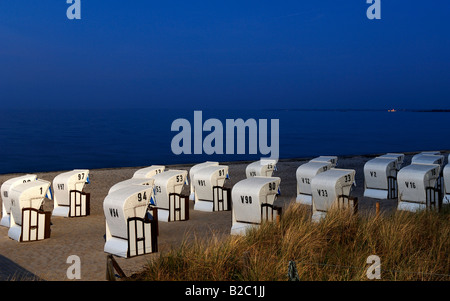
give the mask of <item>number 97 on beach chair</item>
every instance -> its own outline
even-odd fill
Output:
[[[53,216],[74,217],[86,216],[90,214],[90,194],[82,191],[86,183],[89,183],[89,170],[74,170],[72,171],[62,173],[55,177],[53,181],[54,199],[54,205]]]

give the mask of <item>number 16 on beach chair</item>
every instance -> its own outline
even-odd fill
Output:
[[[43,240],[50,237],[50,223],[51,213],[50,211],[46,212],[41,209],[51,183],[40,179],[21,184],[14,187],[10,190],[11,210],[11,224],[8,232],[8,236],[13,239],[20,242]]]
[[[26,175],[17,177],[10,179],[3,183],[1,187],[2,209],[2,217],[0,223],[1,226],[10,227],[10,219],[11,201],[10,197],[11,191],[15,186],[29,182],[37,180],[37,175],[33,174],[28,174]]]
[[[244,235],[249,228],[254,227],[258,227],[265,221],[276,221],[281,215],[281,207],[274,206],[274,202],[279,194],[279,188],[281,180],[279,177],[261,177],[257,176],[242,180],[234,185],[232,191],[232,198],[233,202],[232,211],[232,222],[231,235]]]
[[[153,187],[148,185],[127,185],[108,194],[104,200],[103,205],[104,213],[106,220],[106,241],[104,247],[104,252],[126,258],[157,252],[158,220],[158,216],[157,209],[150,204],[153,197]]]
[[[72,171],[62,173],[55,177],[53,181],[54,197],[54,203],[53,216],[74,217],[86,216],[90,214],[90,194],[82,191],[86,183],[89,183],[89,170],[74,170]]]
[[[398,174],[398,179],[399,193],[397,210],[414,212],[425,209],[440,210],[442,200],[442,196],[440,184],[438,180],[440,177],[440,164],[423,164],[415,163],[401,169]]]

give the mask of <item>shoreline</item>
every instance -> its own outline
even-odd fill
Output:
[[[8,228],[0,227],[0,262],[3,272],[11,276],[16,272],[22,272],[22,275],[34,275],[45,280],[68,280],[66,272],[70,265],[66,262],[69,255],[76,255],[80,257],[81,263],[81,280],[88,281],[98,281],[105,280],[106,260],[107,253],[103,252],[105,228],[105,219],[103,211],[103,201],[107,194],[110,187],[118,182],[131,178],[134,172],[142,167],[103,168],[90,170],[90,178],[91,184],[86,185],[84,191],[91,194],[91,214],[86,217],[72,218],[52,217],[51,237],[42,241],[21,243],[8,238]],[[126,274],[130,275],[140,271],[147,261],[163,252],[180,245],[185,239],[191,239],[195,236],[202,237],[211,237],[215,235],[230,235],[231,225],[231,211],[219,212],[203,212],[193,210],[193,202],[190,200],[190,217],[188,221],[166,223],[159,221],[158,252],[128,259],[116,258],[119,264]],[[278,170],[272,175],[281,178],[281,194],[276,201],[277,206],[285,207],[296,199],[296,179],[295,172],[298,167],[312,158],[302,158],[280,159],[277,165]],[[359,212],[374,212],[376,200],[362,197],[364,186],[363,170],[365,162],[379,154],[338,156],[338,168],[356,169],[356,186],[351,194],[359,198]],[[239,181],[245,178],[245,166],[254,161],[247,161],[219,162],[229,166],[230,179],[228,185],[232,186]],[[396,200],[380,200],[381,211],[391,211],[396,209]],[[57,175],[63,171],[53,171],[49,172],[37,172],[38,178],[50,181]],[[180,164],[166,165],[166,169],[184,169],[188,171],[193,164]],[[0,174],[0,186],[5,181],[17,174]],[[405,161],[403,166],[409,165],[411,156],[417,152],[405,152]],[[47,199],[43,207],[47,211],[53,209],[53,201]],[[445,156],[446,163],[450,151],[441,151]],[[0,270],[0,279],[6,278]],[[16,279],[21,280],[17,275]]]
[[[250,159],[249,160],[227,161],[219,161],[214,159],[187,163],[180,163],[168,164],[164,166],[171,168],[191,166],[205,161],[217,161],[221,164],[227,165],[240,164],[248,164],[255,161]],[[60,173],[71,170],[73,169],[60,169],[56,170],[48,170],[20,172],[14,172],[0,173],[0,187],[2,183],[1,176],[12,176],[30,173],[38,173],[40,174],[57,172]],[[164,164],[156,162],[155,163],[148,165],[133,166],[111,167],[106,167],[94,168],[90,169],[82,166],[77,168],[85,168],[91,170],[107,170],[130,169],[137,169],[146,167],[152,165],[164,165]],[[333,155],[338,156],[339,159],[348,159],[356,157],[372,158],[381,155],[385,154],[386,152],[381,153],[355,154],[340,155],[330,154],[320,154],[323,155]],[[310,160],[320,155],[316,155],[314,156],[294,157],[286,158],[282,158],[278,159],[278,162],[305,161]],[[406,156],[411,156],[418,153],[423,152],[428,150],[420,150],[416,151],[410,151],[406,152],[396,151],[392,151],[392,153],[400,153]],[[450,149],[445,149],[441,150],[435,150],[447,157],[450,153]],[[265,158],[265,156],[261,156],[261,158]]]

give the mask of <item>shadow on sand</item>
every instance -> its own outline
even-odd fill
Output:
[[[39,277],[2,255],[0,255],[0,281],[37,281],[41,280]]]

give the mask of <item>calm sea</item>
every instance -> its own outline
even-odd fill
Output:
[[[0,173],[53,171],[80,168],[96,169],[101,168],[146,166],[156,164],[194,163],[209,160],[228,161],[255,160],[265,154],[221,155],[176,155],[172,153],[171,142],[176,133],[171,131],[171,123],[178,118],[185,118],[194,124],[194,110],[86,110],[4,110],[0,122]],[[279,119],[279,144],[280,158],[293,158],[323,155],[346,155],[450,149],[450,113],[426,112],[348,111],[321,111],[255,110],[251,111],[229,110],[203,110],[203,122],[212,117],[220,120],[225,124],[225,119],[268,119],[270,135],[270,119]],[[203,138],[209,133],[205,132]]]

